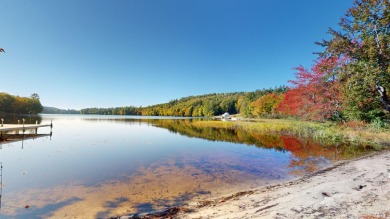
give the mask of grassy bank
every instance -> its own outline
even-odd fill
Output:
[[[296,120],[282,119],[259,119],[257,120],[222,121],[217,120],[211,121],[197,121],[193,122],[193,125],[199,127],[223,128],[230,129],[239,129],[247,131],[256,132],[263,134],[277,134],[290,135],[307,138],[312,138],[319,141],[331,143],[346,143],[377,146],[390,146],[390,129],[374,129],[367,125],[350,126],[348,125],[329,122],[322,123]]]

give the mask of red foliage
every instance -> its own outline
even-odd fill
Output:
[[[335,58],[331,57],[332,58],[322,58],[315,62],[315,64],[310,71],[301,66],[297,67],[296,80],[290,81],[293,85],[285,95],[284,99],[277,109],[284,114],[297,116],[312,120],[325,120],[337,115],[341,108],[341,100],[340,85],[337,79],[338,68],[343,64],[344,59]]]
[[[288,136],[282,136],[282,140],[284,145],[284,148],[293,153],[297,152],[301,150],[302,144],[297,138]]]

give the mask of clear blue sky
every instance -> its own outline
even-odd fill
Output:
[[[313,43],[327,37],[328,27],[336,27],[339,20],[352,5],[354,0],[284,0],[280,1],[266,0],[121,0],[38,0],[34,1],[22,0],[1,0],[0,5],[0,47],[5,49],[6,53],[0,55],[0,91],[21,96],[28,96],[33,93],[39,93],[43,105],[62,108],[109,107],[132,105],[143,106],[166,102],[183,96],[241,91],[250,91],[282,85],[295,76],[293,68],[301,64],[309,68],[316,56],[311,53],[323,49]]]

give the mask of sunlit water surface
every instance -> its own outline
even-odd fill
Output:
[[[349,151],[340,147],[325,148],[307,141],[303,142],[291,137],[279,136],[258,136],[252,133],[241,133],[230,130],[191,128],[191,120],[166,118],[162,119],[134,117],[92,116],[68,115],[58,116],[44,115],[39,119],[42,124],[48,124],[53,121],[52,137],[46,136],[28,140],[0,144],[0,160],[3,166],[2,175],[1,218],[92,218],[100,218],[159,210],[209,196],[223,194],[241,189],[247,189],[273,182],[286,180],[326,166],[336,160],[341,159]],[[38,133],[50,133],[50,128],[39,128]]]

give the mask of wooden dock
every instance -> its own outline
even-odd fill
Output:
[[[3,124],[4,125],[0,125],[0,132],[17,131],[23,131],[31,129],[37,129],[41,127],[51,127],[52,129],[52,124],[43,124],[45,125],[37,124]]]
[[[53,127],[52,123],[50,124],[0,124],[0,143],[8,142],[13,139],[13,140],[31,138],[38,137],[38,128],[45,127],[50,127],[50,134],[47,134],[47,136],[51,136],[52,134],[52,127]],[[31,134],[25,134],[26,130],[32,130],[32,134],[30,131]],[[11,133],[14,132],[14,134]],[[31,135],[33,136],[28,136]]]

